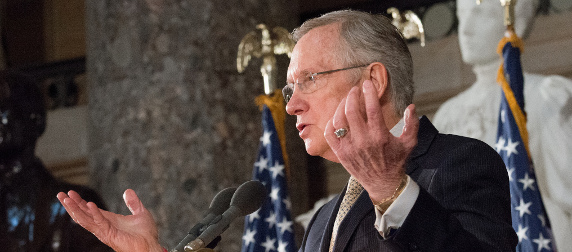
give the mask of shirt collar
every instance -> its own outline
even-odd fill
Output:
[[[404,122],[403,117],[390,131],[390,132],[393,136],[398,137],[402,134],[403,130]]]

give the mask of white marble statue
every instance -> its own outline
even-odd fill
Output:
[[[558,251],[572,251],[572,80],[557,76],[546,76],[524,73],[525,87],[525,110],[528,116],[527,126],[529,133],[530,149],[536,172],[537,178],[545,206],[551,222],[557,245]],[[502,59],[496,52],[497,46],[505,31],[503,20],[503,10],[498,0],[483,0],[479,6],[475,0],[457,0],[457,14],[459,21],[459,42],[463,61],[471,65],[476,76],[476,82],[469,88],[443,104],[432,119],[434,125],[443,133],[450,133],[480,139],[494,147],[497,133],[497,124],[501,95],[501,89],[496,80],[497,72]],[[533,19],[537,4],[536,0],[518,0],[515,10],[515,29],[518,36],[524,39]],[[526,40],[524,51],[526,55]]]

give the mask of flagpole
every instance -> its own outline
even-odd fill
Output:
[[[536,183],[536,177],[533,164],[528,145],[528,132],[526,128],[526,119],[524,93],[524,78],[520,58],[524,47],[523,42],[516,34],[514,28],[514,6],[517,0],[500,0],[504,10],[504,24],[506,28],[505,36],[501,39],[497,50],[503,61],[498,71],[497,80],[502,88],[501,105],[499,111],[499,116],[496,149],[505,163],[509,179],[511,198],[511,208],[512,224],[518,238],[517,252],[542,251],[556,251],[556,247],[548,217],[545,211],[539,189]]]
[[[517,0],[500,0],[501,4],[504,8],[504,24],[507,28],[508,31],[510,31],[514,32],[514,27],[513,29],[514,23],[514,19],[515,17],[514,10],[516,3]]]

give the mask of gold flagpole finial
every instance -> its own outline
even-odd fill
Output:
[[[286,54],[290,57],[295,44],[289,32],[284,28],[280,27],[276,27],[271,30],[264,24],[260,24],[256,26],[256,30],[249,32],[242,40],[239,45],[237,59],[237,69],[239,73],[243,73],[249,62],[253,56],[257,58],[263,57],[263,61],[261,65],[260,70],[264,80],[265,92],[268,95],[272,94],[277,88],[276,79],[277,68],[275,55]]]
[[[507,27],[508,31],[514,31],[514,21],[515,17],[514,10],[516,3],[517,0],[500,0],[501,4],[504,8],[504,25]]]
[[[500,0],[501,5],[503,6],[504,10],[503,9],[504,17],[503,22],[509,33],[507,36],[511,36],[509,34],[514,32],[514,21],[515,17],[514,10],[516,3],[517,0]],[[481,4],[482,0],[476,0],[477,5]]]

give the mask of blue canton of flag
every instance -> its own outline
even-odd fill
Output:
[[[500,109],[496,149],[505,162],[509,177],[511,200],[512,225],[517,234],[519,242],[515,251],[532,251],[536,252],[547,251],[556,251],[549,221],[546,215],[538,187],[532,163],[529,158],[527,148],[527,137],[524,114],[523,78],[520,60],[520,50],[508,42],[502,48],[505,67],[503,77],[503,71],[498,74],[505,93],[502,97]],[[516,123],[521,119],[522,126]]]
[[[264,132],[260,140],[260,144],[257,161],[255,162],[253,172],[253,179],[261,181],[269,192],[269,196],[259,210],[245,217],[245,227],[244,234],[242,238],[242,252],[257,252],[262,251],[266,252],[275,251],[279,252],[296,251],[296,245],[294,240],[293,227],[293,223],[290,216],[290,210],[291,206],[287,192],[287,185],[284,171],[285,167],[280,144],[270,110],[264,105],[262,113],[262,124]]]

